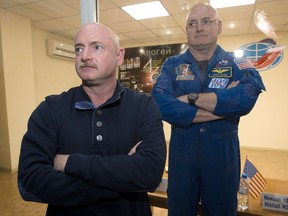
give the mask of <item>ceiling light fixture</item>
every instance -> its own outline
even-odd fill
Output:
[[[153,18],[167,16],[169,16],[169,13],[167,11],[160,2],[161,1],[154,1],[150,2],[137,4],[121,7],[121,8],[136,20],[139,20]]]
[[[254,4],[255,4],[255,0],[210,0],[210,3],[212,7],[217,8],[223,8],[239,6]]]
[[[189,10],[190,6],[188,2],[186,1],[188,0],[178,0],[178,1],[180,5],[182,10]]]

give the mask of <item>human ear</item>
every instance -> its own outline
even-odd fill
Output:
[[[120,48],[117,52],[117,54],[116,59],[117,57],[116,62],[119,67],[123,62],[125,53],[125,49],[124,48]]]

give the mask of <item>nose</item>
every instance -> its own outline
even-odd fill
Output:
[[[91,49],[86,47],[85,49],[84,47],[84,49],[81,56],[81,60],[83,61],[87,61],[92,59],[92,53]]]
[[[203,25],[201,21],[198,21],[198,22],[196,26],[196,30],[202,30],[203,29]]]

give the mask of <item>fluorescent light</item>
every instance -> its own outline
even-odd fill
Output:
[[[137,4],[121,7],[122,9],[135,19],[138,20],[152,18],[167,16],[169,16],[169,14],[160,2],[161,1],[152,1],[154,2],[150,2]]]
[[[210,0],[210,5],[215,8],[223,8],[230,7],[241,6],[246,5],[255,4],[255,0]]]
[[[229,28],[235,28],[235,23],[230,23],[229,26]]]

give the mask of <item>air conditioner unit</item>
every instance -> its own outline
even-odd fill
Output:
[[[47,42],[47,53],[49,56],[62,58],[70,60],[74,60],[75,59],[75,55],[74,46],[69,44],[67,44],[57,41],[48,39]]]

